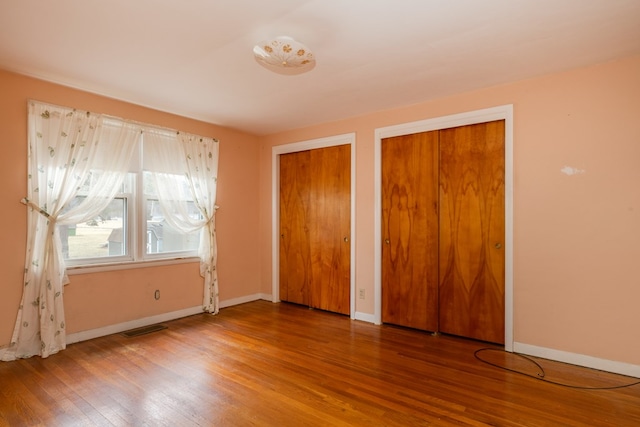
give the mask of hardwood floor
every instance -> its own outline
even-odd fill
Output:
[[[351,320],[347,317],[284,303],[278,304],[260,301],[223,309],[218,316],[202,314],[166,323],[167,329],[131,339],[118,334],[72,345],[66,350],[47,359],[35,358],[0,364],[0,426],[356,426],[487,425],[518,426],[640,426],[640,385],[610,390],[587,390],[560,386],[498,368],[475,358],[474,352],[488,347],[477,356],[491,363],[537,376],[538,368],[530,362],[483,343],[389,326],[379,326]],[[609,387],[638,382],[636,379],[538,359],[546,372],[546,379],[583,387]]]

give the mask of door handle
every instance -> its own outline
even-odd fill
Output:
[[[385,244],[389,245],[390,244],[390,240],[389,239],[385,239]]]
[[[349,242],[349,237],[347,236],[345,236],[343,240],[345,241],[343,242]]]
[[[496,243],[494,247],[496,248],[494,249],[501,249],[502,247],[501,243]]]

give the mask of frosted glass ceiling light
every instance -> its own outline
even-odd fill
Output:
[[[282,36],[274,39],[265,41],[255,46],[253,50],[254,56],[258,63],[269,70],[279,74],[291,75],[300,74],[309,71],[315,67],[315,59],[312,52],[304,45],[289,37]]]

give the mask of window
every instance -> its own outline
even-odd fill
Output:
[[[190,257],[197,255],[200,238],[200,230],[188,232],[178,230],[164,215],[160,207],[159,198],[151,174],[143,169],[144,162],[142,156],[144,140],[142,140],[134,157],[131,161],[130,172],[116,195],[106,208],[94,217],[82,223],[58,226],[62,244],[63,256],[68,267],[89,265],[118,263]],[[183,178],[185,189],[181,194],[187,203],[187,215],[195,219],[202,219],[201,214],[191,197],[186,180]],[[66,210],[70,209],[82,203],[90,184],[86,181],[78,194]],[[100,170],[92,170],[91,176],[99,175]]]
[[[159,197],[152,178],[148,172],[143,172],[144,187],[144,201],[146,218],[145,222],[146,240],[145,256],[150,257],[166,256],[168,254],[186,252],[196,252],[199,244],[199,231],[186,232],[178,229],[173,225],[169,218],[165,218],[160,206]],[[186,212],[174,212],[174,214],[198,220],[202,220],[202,215],[191,197],[187,181],[182,176],[172,175],[173,179],[184,187],[180,193],[186,204]],[[179,204],[178,206],[184,210],[184,204]]]
[[[21,306],[33,327],[18,335],[27,337],[17,354],[30,354],[44,343],[42,357],[64,347],[64,319],[62,309],[62,287],[67,281],[65,267],[131,263],[159,259],[175,259],[195,256],[199,257],[200,273],[204,280],[203,311],[217,313],[219,308],[216,260],[217,252],[215,221],[219,143],[216,139],[143,124],[114,117],[28,100],[28,159],[27,196],[20,201],[27,206],[28,229],[25,268],[25,284],[34,282],[35,286],[26,286],[22,301],[33,301],[43,298],[57,303],[42,306],[25,303]],[[39,331],[37,318],[48,318],[56,325]],[[50,233],[52,225],[57,225],[57,233]]]

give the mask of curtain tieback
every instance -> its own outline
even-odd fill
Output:
[[[219,206],[218,205],[214,205],[214,210],[212,214],[208,219],[206,223],[207,225],[214,222],[215,220],[215,216],[216,212],[219,208]]]
[[[23,204],[31,207],[48,219],[51,219],[51,215],[43,209],[38,206],[38,205],[31,201],[27,198],[23,198],[22,200],[21,198],[21,203]]]

